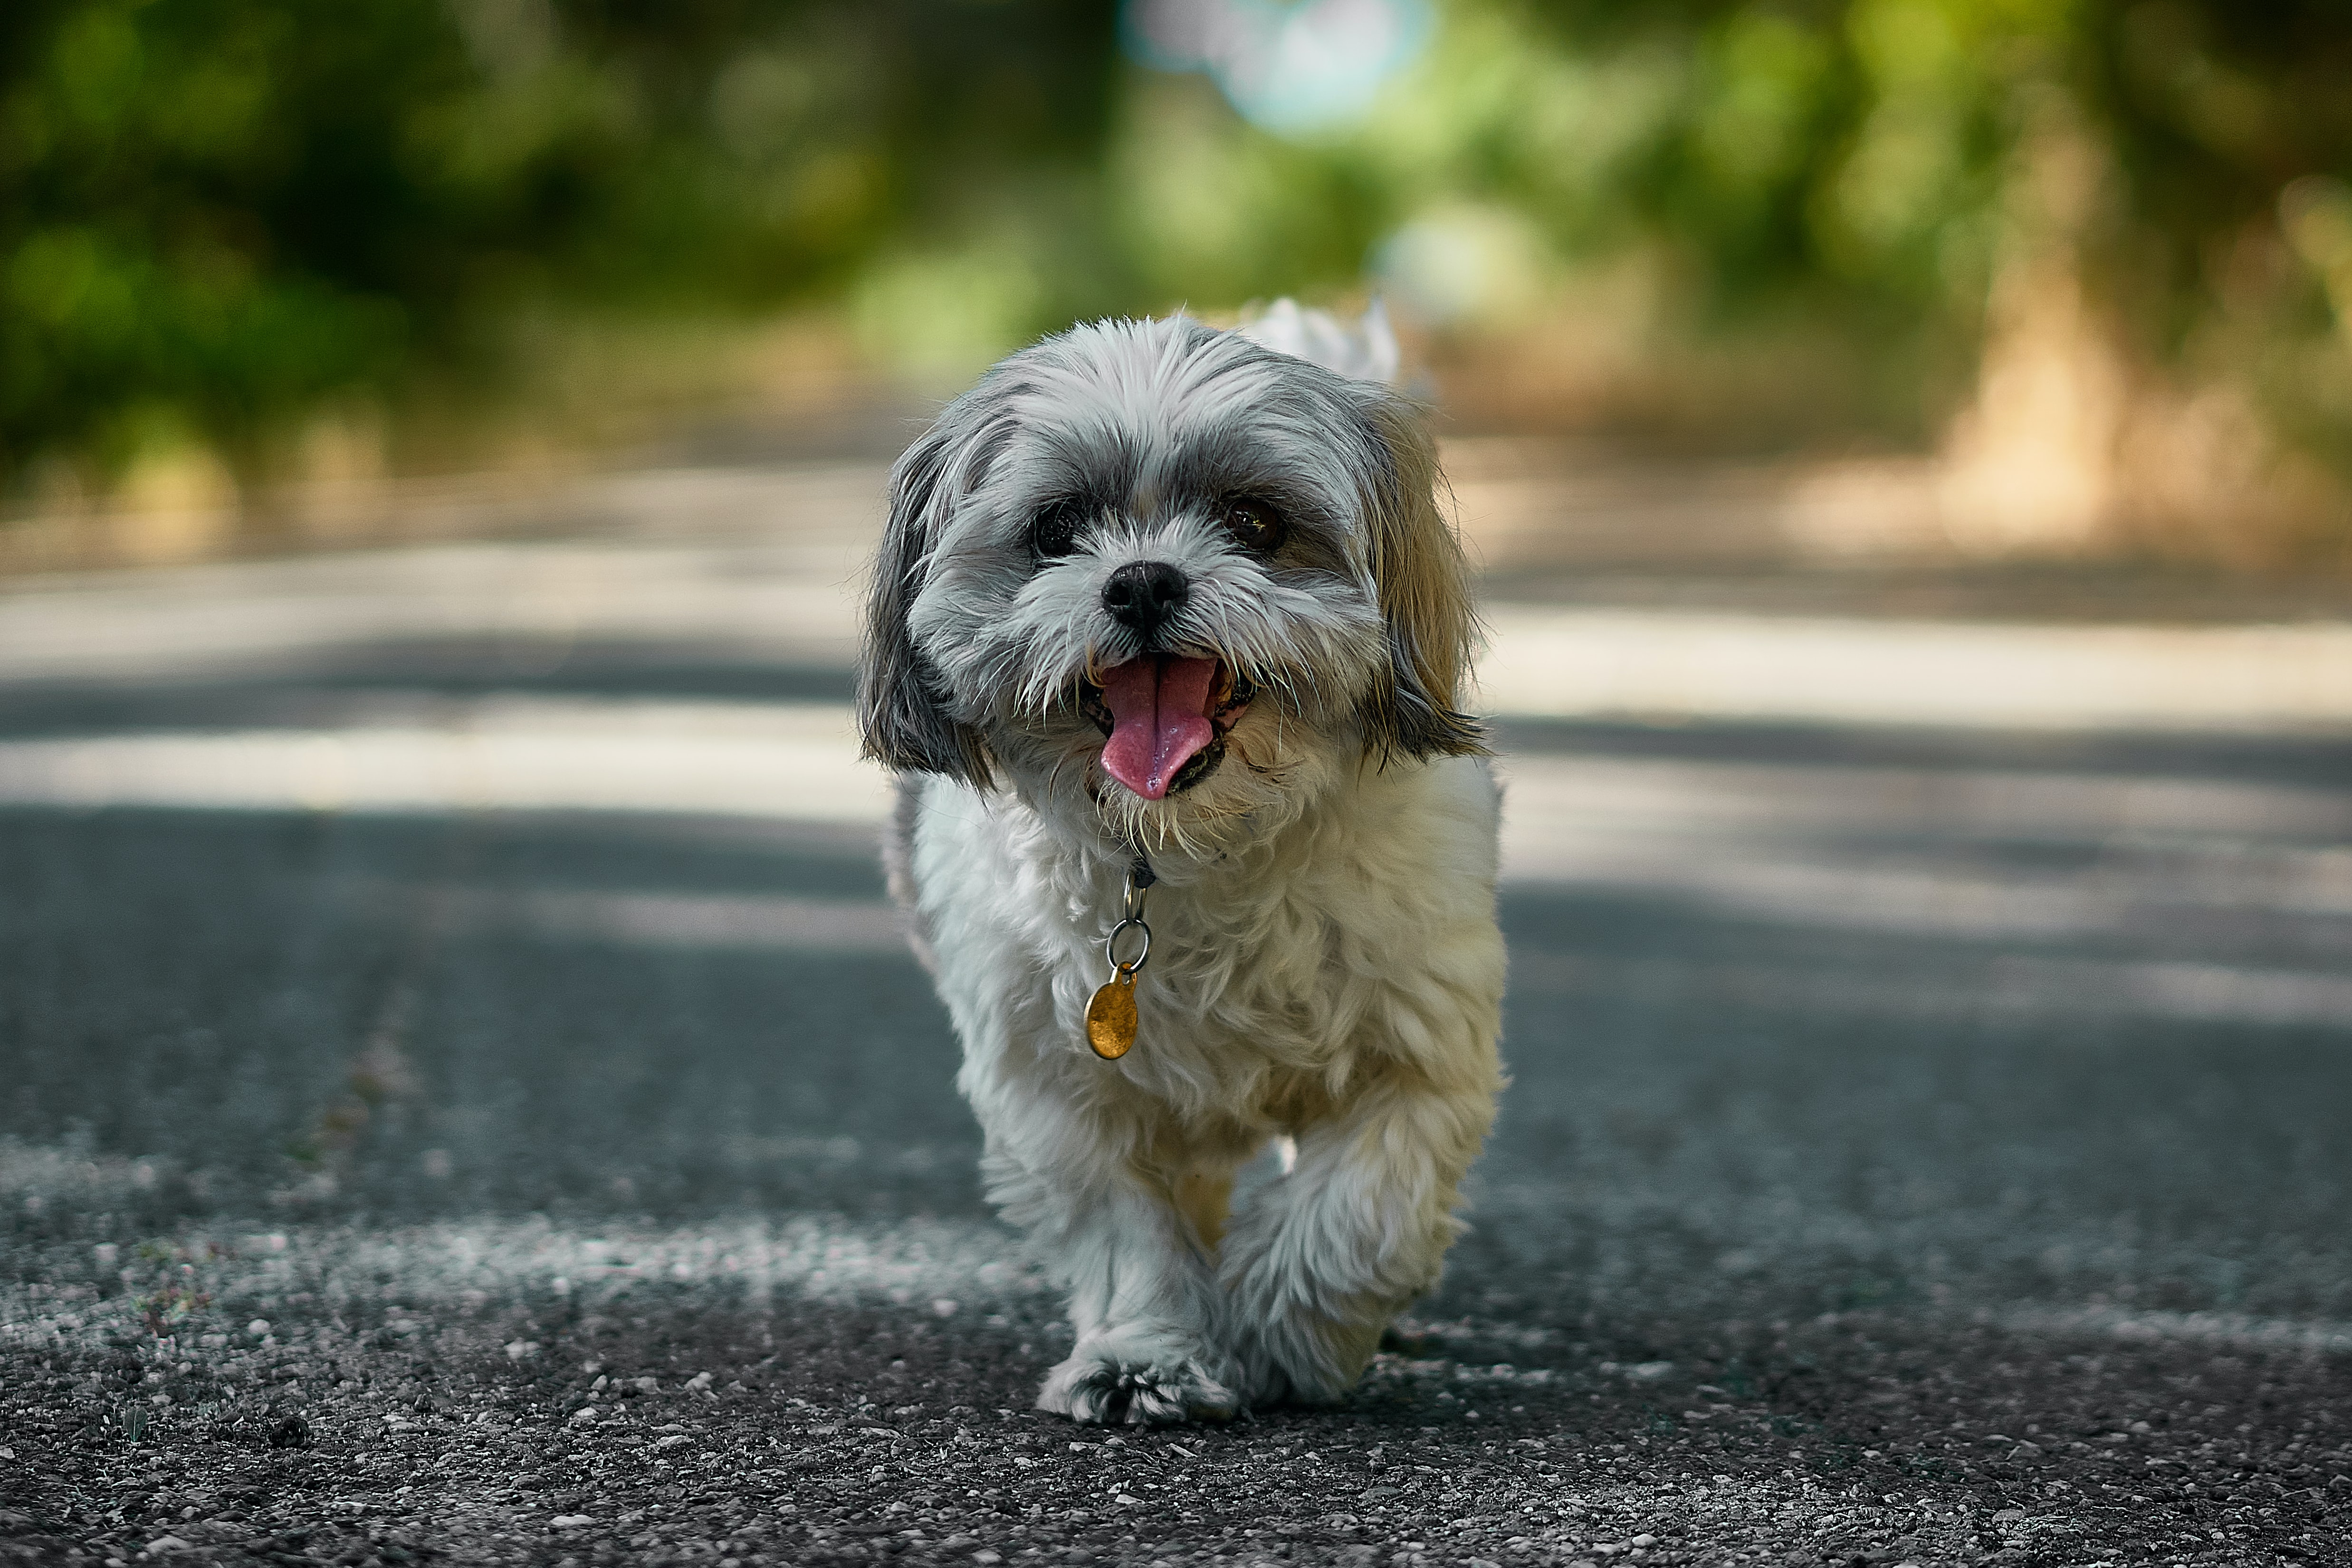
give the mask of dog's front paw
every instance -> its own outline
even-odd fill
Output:
[[[1086,1423],[1143,1425],[1231,1418],[1240,1406],[1229,1386],[1230,1373],[1221,1376],[1200,1352],[1148,1333],[1113,1329],[1081,1339],[1071,1356],[1050,1372],[1037,1399],[1038,1408]]]

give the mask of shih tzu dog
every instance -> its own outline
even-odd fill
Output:
[[[872,593],[858,707],[866,752],[901,774],[886,861],[964,1047],[960,1084],[984,1128],[986,1193],[1066,1283],[1076,1346],[1045,1380],[1038,1405],[1085,1422],[1222,1419],[1252,1404],[1338,1399],[1360,1378],[1393,1313],[1433,1285],[1454,1234],[1457,1187],[1493,1120],[1505,956],[1495,911],[1498,801],[1476,725],[1457,710],[1475,628],[1462,549],[1436,499],[1435,452],[1416,407],[1384,384],[1395,350],[1377,315],[1352,330],[1286,304],[1244,331],[1218,331],[1188,318],[1085,324],[1012,355],[947,408],[897,464]]]

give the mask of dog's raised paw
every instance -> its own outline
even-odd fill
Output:
[[[1173,1347],[1124,1336],[1099,1335],[1082,1341],[1069,1358],[1051,1370],[1038,1397],[1038,1408],[1082,1422],[1101,1425],[1153,1425],[1201,1420],[1223,1421],[1236,1414],[1239,1402],[1227,1386],[1198,1357]]]

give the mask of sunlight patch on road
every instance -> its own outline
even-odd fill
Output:
[[[797,1215],[775,1219],[756,1215],[668,1228],[627,1222],[588,1226],[528,1219],[476,1218],[397,1228],[290,1226],[278,1231],[189,1232],[153,1252],[170,1265],[146,1263],[118,1244],[97,1244],[69,1260],[53,1245],[41,1268],[0,1286],[0,1343],[23,1348],[94,1341],[139,1322],[139,1304],[120,1288],[144,1268],[209,1299],[221,1317],[270,1319],[299,1293],[309,1301],[362,1304],[385,1313],[396,1332],[408,1312],[504,1310],[519,1301],[560,1298],[587,1311],[614,1306],[641,1290],[686,1287],[719,1292],[755,1310],[789,1300],[958,1306],[981,1312],[1024,1300],[1042,1287],[1009,1235],[992,1224],[916,1218],[881,1223]],[[79,1279],[114,1289],[110,1295],[72,1285]]]
[[[11,679],[173,681],[253,671],[300,676],[374,648],[459,646],[550,660],[578,638],[698,645],[718,653],[815,660],[845,666],[856,657],[861,550],[786,535],[719,543],[630,542],[475,542],[33,580],[0,595],[0,668]]]
[[[2176,777],[1527,754],[1503,758],[1505,882],[1665,899],[1776,923],[1972,938],[2036,938],[2130,931],[2161,910],[2259,909],[2322,921],[2352,913],[2352,797],[2332,790]],[[892,796],[888,775],[861,760],[851,710],[839,704],[502,696],[425,705],[356,704],[342,725],[207,732],[142,732],[0,741],[0,805],[439,815],[476,812],[612,812],[820,823],[858,833],[879,826]],[[635,944],[897,952],[903,945],[895,920],[880,902],[652,889],[465,895],[480,914],[549,932]],[[2284,980],[2221,979],[2180,974],[2133,986],[2183,1016],[2338,1016],[2334,991]],[[2009,851],[2035,846],[2031,865]]]
[[[882,901],[766,895],[538,892],[519,900],[521,919],[539,932],[631,945],[728,951],[907,954],[907,931],[897,911]],[[506,900],[485,899],[478,907],[485,919],[507,914]]]
[[[1964,967],[1946,962],[1933,973],[1884,967],[1695,960],[1671,956],[1639,959],[1547,951],[1520,941],[1513,947],[1511,984],[1522,1001],[1672,993],[1727,1010],[1793,1013],[1811,1018],[1952,1019],[2033,1016],[2058,1019],[2138,1019],[2275,1027],[2352,1027],[2352,977],[2336,973],[2185,963],[2154,963],[2004,953]]]
[[[2352,1352],[2352,1322],[2262,1318],[2241,1313],[2141,1310],[2098,1306],[2075,1309],[2046,1308],[2011,1310],[1998,1314],[2002,1326],[2046,1334],[2111,1337],[2129,1342],[2186,1342],[2242,1351],[2337,1355]]]
[[[404,812],[551,809],[700,813],[839,822],[880,822],[891,798],[887,775],[860,760],[853,715],[842,704],[509,696],[439,702],[432,722],[420,711],[387,720],[359,710],[347,724],[205,731],[154,731],[0,740],[0,803]],[[2225,833],[2340,843],[2352,837],[2352,800],[2336,791],[2194,780],[2088,774],[1527,755],[1505,758],[1507,862],[1513,875],[1577,874],[1589,857],[1633,837],[1703,832],[1807,837],[1828,833],[1982,834],[2040,842]]]
[[[1497,764],[1506,785],[1503,868],[1506,881],[1693,903],[1740,918],[1825,928],[1977,938],[2027,938],[2145,931],[2152,921],[2197,911],[2261,910],[2323,921],[2352,912],[2352,795],[2324,789],[2165,777],[1817,764],[1781,765],[1651,759],[1520,755]]]
[[[573,810],[730,815],[831,822],[877,822],[887,809],[890,786],[880,771],[861,763],[847,708],[833,704],[649,701],[506,697],[453,707],[449,723],[130,734],[0,741],[0,803],[95,807],[107,805],[413,814],[492,810]]]
[[[1513,715],[1790,721],[2033,730],[2295,731],[2352,729],[2352,627],[2334,624],[2209,627],[2102,626],[1884,621],[1506,605],[1489,609],[1490,649],[1477,674],[1485,708]]]
[[[1983,836],[2032,842],[2129,837],[2142,840],[2213,833],[2341,841],[2352,837],[2352,796],[2342,791],[2141,774],[1859,765],[1832,761],[1801,765],[1616,757],[1516,755],[1497,763],[1507,788],[1506,814],[1523,826],[1546,824],[1569,836],[1522,839],[1529,853],[1545,842],[1574,847],[1631,830],[1685,832],[1693,828],[1789,834]]]

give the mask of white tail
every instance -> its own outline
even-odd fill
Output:
[[[1344,324],[1328,311],[1303,308],[1286,297],[1244,322],[1236,330],[1263,346],[1310,362],[1342,376],[1394,386],[1399,383],[1400,350],[1382,302],[1376,299],[1353,325]]]

